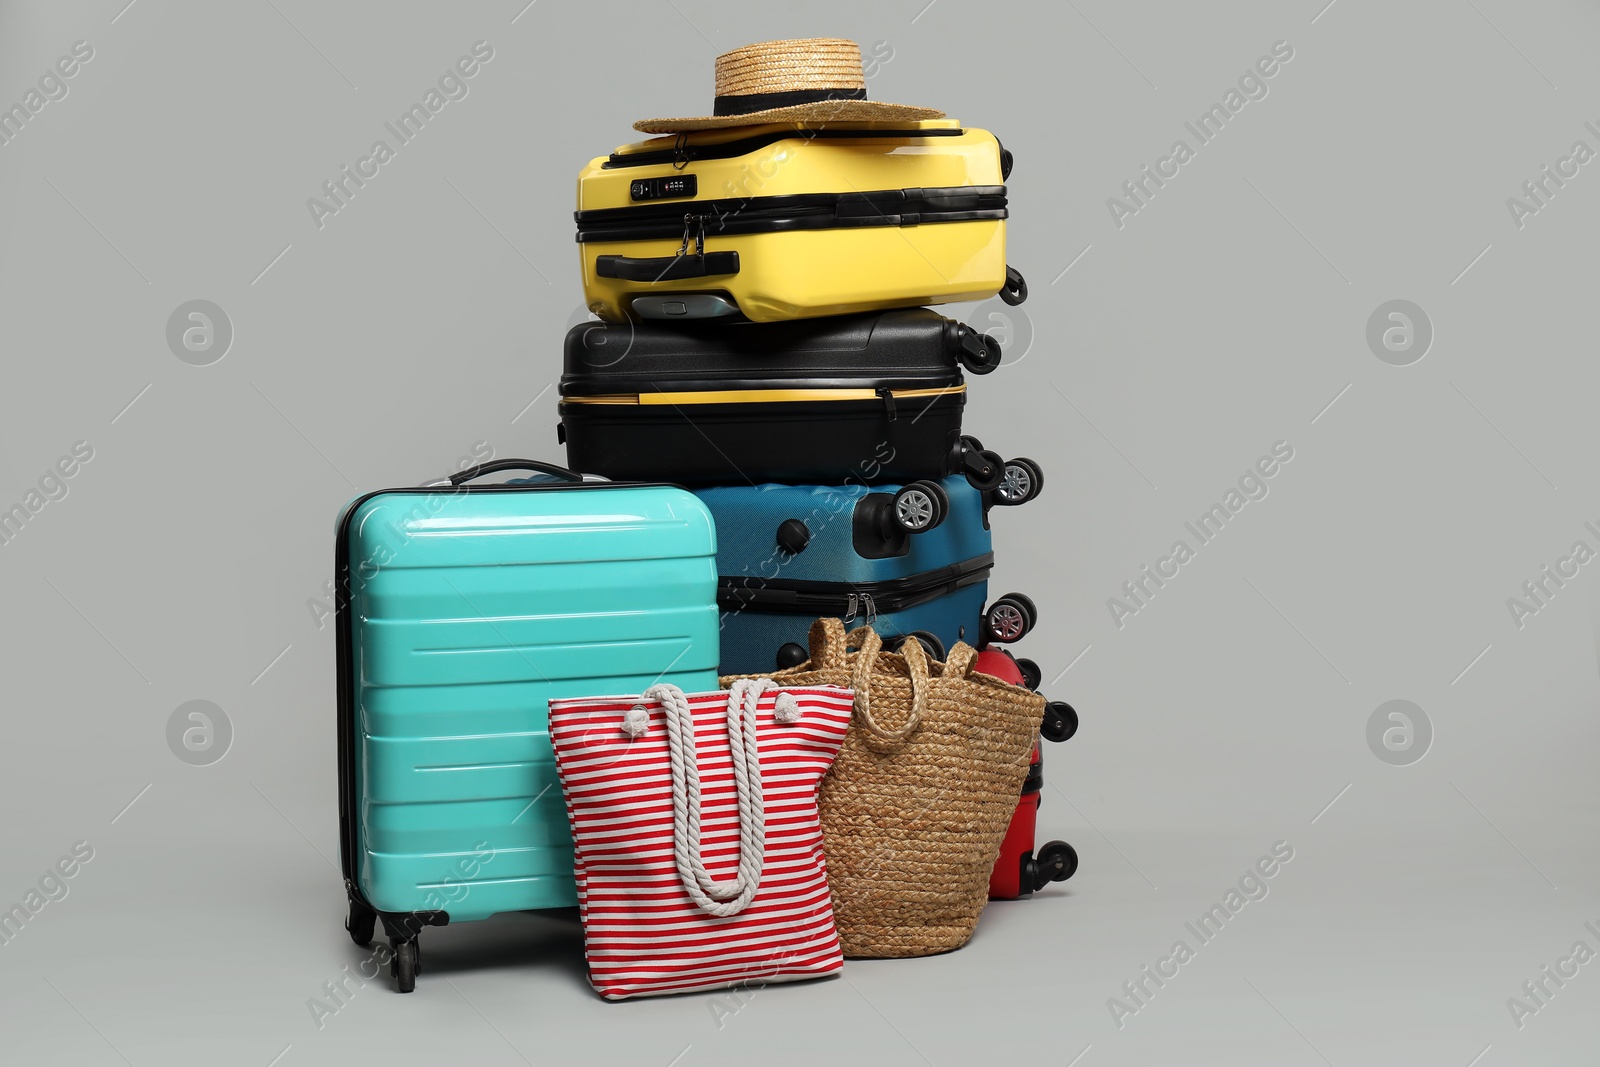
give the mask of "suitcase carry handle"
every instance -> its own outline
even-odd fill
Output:
[[[687,254],[650,258],[638,258],[614,255],[601,255],[596,258],[595,271],[597,276],[645,283],[703,277],[714,275],[734,275],[740,272],[739,255],[738,251],[719,251],[699,255]]]
[[[483,463],[463,470],[449,477],[448,481],[453,486],[460,486],[467,482],[488,474],[510,470],[527,470],[550,474],[572,482],[584,482],[583,476],[567,468],[537,460],[507,458]]]

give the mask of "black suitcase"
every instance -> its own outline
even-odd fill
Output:
[[[961,367],[980,375],[999,366],[1000,346],[994,339],[924,307],[774,323],[581,323],[565,339],[559,430],[571,467],[615,479],[665,479],[684,484],[839,484],[900,484],[964,472],[980,489],[991,490],[1003,475],[999,457],[964,445],[960,430],[966,389]]]

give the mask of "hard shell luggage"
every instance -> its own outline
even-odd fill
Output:
[[[958,642],[1015,641],[1034,625],[1034,606],[1026,596],[1010,593],[985,606],[993,560],[987,503],[992,494],[975,489],[963,476],[950,476],[940,480],[881,486],[720,486],[693,490],[714,516],[718,531],[719,603],[721,610],[721,671],[724,675],[766,672],[804,662],[809,624],[822,615],[873,626],[889,642],[916,634],[937,660]]]
[[[418,971],[417,936],[421,928],[513,911],[576,905],[572,845],[547,733],[548,700],[608,692],[638,692],[659,681],[698,691],[716,688],[718,658],[714,527],[708,512],[689,492],[670,486],[587,481],[565,469],[527,460],[501,460],[474,467],[432,486],[386,490],[359,497],[342,514],[336,542],[338,723],[341,853],[349,905],[348,930],[358,945],[369,943],[379,920],[392,944],[391,969],[403,993],[411,991]],[[484,474],[534,468],[554,477],[523,484],[465,484]]]
[[[974,469],[979,480],[995,478],[994,457],[971,454],[962,447],[960,428],[966,388],[960,366],[985,374],[1001,361],[995,339],[922,307],[775,324],[578,324],[567,334],[561,383],[561,432],[572,467],[615,478],[637,478],[667,473],[683,484],[775,482],[900,482]]]
[[[594,159],[579,174],[576,220],[586,304],[603,320],[743,317],[760,322],[843,314],[856,311],[986,299],[998,292],[1012,304],[1026,298],[1026,283],[1005,263],[1006,178],[1011,158],[988,131],[963,128],[953,119],[893,123],[840,122],[811,127],[791,123],[740,127],[654,138]]]
[[[989,899],[1008,900],[1026,897],[1053,881],[1065,881],[1077,871],[1079,856],[1070,844],[1053,840],[1034,850],[1037,816],[1041,804],[1043,780],[1041,744],[1034,743],[1028,775],[990,878]],[[973,670],[1037,691],[1039,669],[1029,660],[1014,660],[1008,651],[991,648],[980,651]],[[1077,715],[1070,705],[1054,700],[1046,705],[1042,735],[1050,741],[1067,741],[1077,730]]]

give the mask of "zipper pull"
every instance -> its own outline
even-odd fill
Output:
[[[685,213],[684,218],[684,227],[682,239],[680,246],[676,253],[676,258],[681,258],[687,254],[690,237],[692,223],[694,216],[690,213]]]
[[[847,624],[854,620],[858,611],[858,596],[854,593],[848,594],[847,609],[846,614],[842,617],[842,621]]]
[[[693,233],[695,246],[695,255],[700,258],[704,258],[704,246],[706,235],[705,231],[706,215],[696,215],[692,213],[684,213],[684,228],[680,246],[676,253],[676,257],[680,259],[688,254],[691,233]]]
[[[888,421],[897,421],[897,411],[892,389],[886,386],[880,386],[876,391],[877,395],[882,399],[885,405]]]
[[[877,610],[871,594],[861,594],[865,609],[865,617],[866,625],[870,627],[875,623],[877,616]]]

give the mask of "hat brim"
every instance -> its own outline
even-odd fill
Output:
[[[657,134],[688,132],[781,122],[914,121],[945,118],[945,112],[935,109],[868,100],[843,99],[788,106],[736,115],[678,118],[661,118],[640,120],[632,126],[637,131]]]

